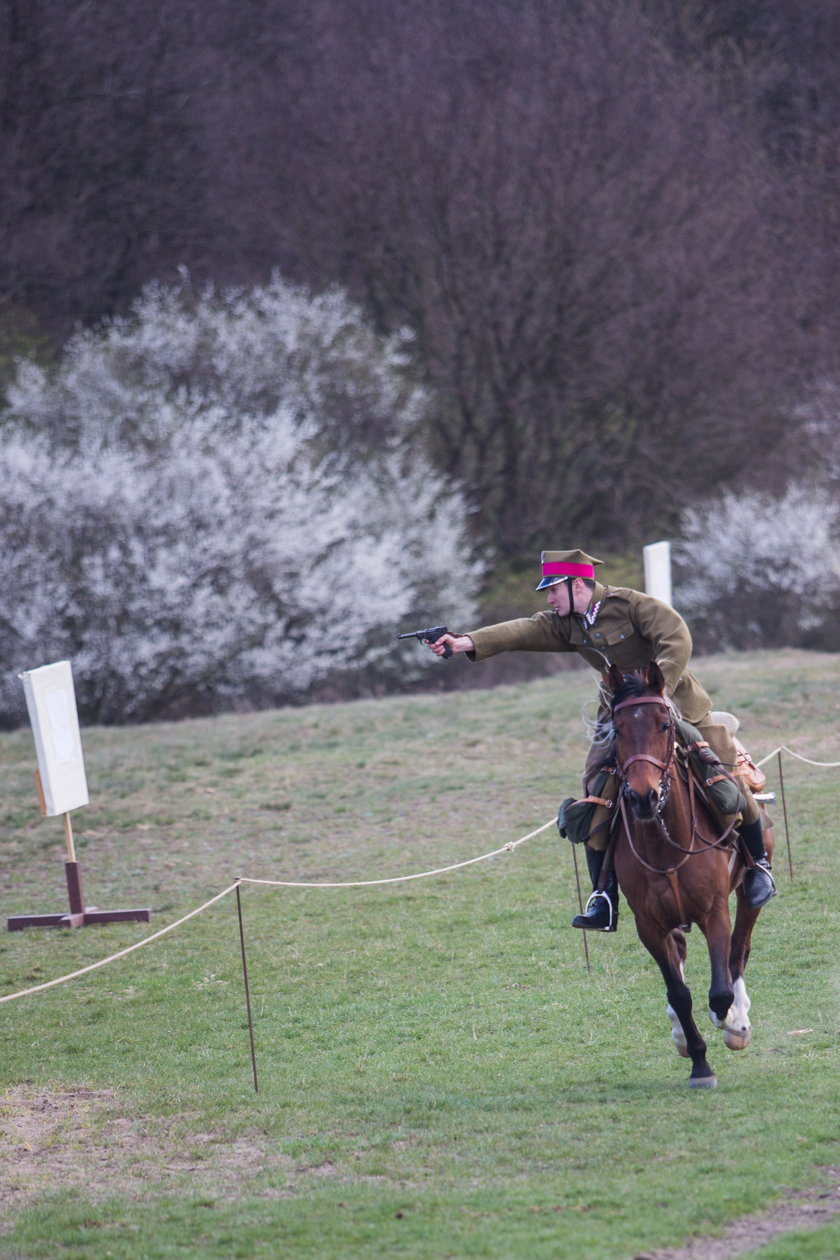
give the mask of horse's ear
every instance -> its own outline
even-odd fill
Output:
[[[665,679],[661,669],[655,660],[647,666],[645,672],[645,678],[648,685],[651,689],[659,694],[664,694],[665,688]]]
[[[611,663],[608,675],[608,682],[610,690],[614,693],[624,684],[624,676],[622,672],[616,665]]]

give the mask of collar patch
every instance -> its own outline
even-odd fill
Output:
[[[599,613],[601,605],[600,599],[583,614],[583,621],[590,627],[594,625]]]

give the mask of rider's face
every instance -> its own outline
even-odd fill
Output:
[[[569,584],[566,580],[562,580],[547,589],[546,596],[548,606],[560,616],[567,616],[572,610],[569,597]],[[576,578],[572,585],[575,607],[577,606],[579,595],[579,588],[582,584]]]

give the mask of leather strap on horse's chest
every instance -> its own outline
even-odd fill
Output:
[[[668,878],[672,893],[675,900],[678,919],[681,924],[685,924],[687,920],[683,906],[679,882],[677,875],[677,868],[671,867],[665,872]]]

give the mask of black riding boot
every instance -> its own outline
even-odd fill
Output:
[[[606,881],[603,893],[598,893],[597,890],[604,859],[604,851],[598,851],[584,845],[593,892],[587,902],[584,912],[575,916],[572,921],[572,926],[588,930],[615,931],[617,927],[618,913],[618,885],[614,870],[610,871]]]
[[[766,904],[777,892],[764,845],[762,821],[760,817],[750,823],[740,825],[739,834],[755,864],[746,870],[743,883],[747,905],[751,908],[759,908]]]

